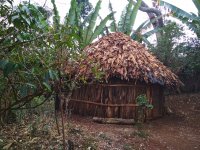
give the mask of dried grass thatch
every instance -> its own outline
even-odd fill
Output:
[[[165,66],[154,56],[141,44],[133,40],[128,36],[122,33],[116,32],[118,33],[112,33],[99,39],[99,40],[91,44],[84,49],[86,53],[86,60],[82,61],[82,65],[79,65],[79,74],[84,74],[88,78],[92,78],[92,65],[97,64],[98,68],[97,70],[104,71],[104,79],[108,81],[110,78],[115,77],[120,78],[126,80],[134,79],[135,80],[145,81],[147,83],[157,83],[161,85],[170,86],[175,86],[180,85],[180,81],[177,76],[173,73]]]

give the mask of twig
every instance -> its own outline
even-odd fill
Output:
[[[20,42],[16,42],[10,45],[6,46],[0,48],[0,50],[2,50],[14,47],[18,45],[29,43],[35,41],[48,35],[49,34],[45,35],[39,36],[33,39],[25,41]]]
[[[34,109],[43,104],[49,99],[51,95],[49,96],[43,101],[39,104],[32,107],[20,108],[16,107],[18,108],[11,108],[11,110],[22,109]],[[22,107],[22,106],[21,105],[21,107]]]
[[[61,109],[61,115],[62,123],[62,127],[63,141],[63,149],[66,150],[65,136],[65,132],[64,123],[64,115],[62,107],[62,105],[60,105]]]
[[[47,0],[45,0],[45,4],[44,2],[43,7],[45,7]]]
[[[57,115],[57,111],[55,109],[55,115],[56,125],[58,133],[58,135],[60,135],[60,131],[58,121]]]
[[[31,94],[33,95],[28,95],[15,102],[8,107],[4,109],[0,110],[0,116],[6,112],[7,111],[11,109],[13,109],[11,108],[21,103],[24,103],[18,107],[16,108],[19,108],[23,106],[35,97],[37,96],[41,96],[42,95],[44,91],[42,89],[37,91],[40,91],[37,93]]]

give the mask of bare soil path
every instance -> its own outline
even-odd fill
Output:
[[[187,95],[187,94],[166,97],[167,106],[168,106],[172,113],[156,120],[149,121],[142,125],[141,124],[131,125],[122,125],[100,124],[92,122],[91,118],[73,115],[70,119],[68,124],[66,121],[66,129],[68,142],[69,146],[71,141],[72,148],[79,150],[150,150],[200,150],[200,93]],[[62,136],[59,136],[57,132],[53,117],[43,117],[42,120],[34,124],[34,122],[25,121],[22,125],[14,124],[8,125],[0,130],[0,148],[9,149],[32,149],[36,150],[45,149],[62,149]]]
[[[171,110],[172,114],[163,117],[146,123],[141,127],[141,125],[130,126],[120,125],[110,125],[98,124],[91,122],[91,119],[81,118],[77,118],[73,120],[75,124],[79,124],[80,122],[84,129],[87,130],[97,137],[102,134],[110,141],[110,146],[108,140],[106,144],[106,142],[100,139],[98,146],[99,149],[135,149],[158,150],[200,150],[200,94],[186,94],[180,95],[170,96],[166,97],[166,101],[167,105]]]

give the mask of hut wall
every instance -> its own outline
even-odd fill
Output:
[[[152,101],[153,99],[152,103],[154,107],[154,109],[152,111],[152,118],[155,118],[163,116],[164,112],[164,91],[163,87],[162,87],[159,85],[153,85],[152,88]]]
[[[155,105],[153,110],[147,112],[147,116],[149,119],[152,118],[160,116],[161,114],[163,102],[162,97],[163,92],[162,92],[162,88],[158,86],[154,86],[138,83],[140,84],[133,85],[135,84],[120,83],[114,82],[116,83],[102,84],[88,84],[81,87],[77,89],[73,92],[71,100],[69,104],[69,108],[73,110],[71,111],[76,114],[85,115],[94,117],[113,118],[119,118],[130,119],[135,118],[137,114],[137,110],[136,97],[142,94],[146,94],[148,98],[153,105]]]

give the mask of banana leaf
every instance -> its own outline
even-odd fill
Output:
[[[192,0],[198,11],[198,16],[200,16],[200,0]]]
[[[129,22],[128,21],[127,28],[127,35],[130,35],[132,31],[132,29],[136,19],[137,13],[141,4],[142,0],[138,0],[132,11]],[[131,2],[132,0],[129,1]]]
[[[134,1],[130,0],[125,9],[122,13],[120,19],[119,24],[118,22],[118,27],[119,31],[124,33],[127,32],[127,23],[128,25],[130,20],[131,14],[131,10],[133,6],[133,2]]]
[[[53,18],[53,24],[55,29],[58,30],[59,30],[60,22],[60,18],[59,13],[56,6],[55,1],[56,0],[51,0],[51,2],[53,6],[53,15],[54,13]]]
[[[135,31],[136,32],[142,32],[140,31],[148,28],[148,27],[162,17],[166,16],[167,15],[169,14],[165,14],[160,16],[159,16],[151,20],[148,19],[141,24],[140,25]]]
[[[161,4],[161,6],[165,6],[167,7],[173,12],[173,16],[178,19],[184,23],[188,26],[190,30],[194,31],[197,35],[199,37],[200,35],[199,34],[200,18],[200,17],[195,14],[191,13],[189,13],[173,5],[168,3],[161,0],[160,6]],[[199,0],[193,0],[193,2],[199,11]]]
[[[154,48],[147,38],[143,36],[142,38],[142,42],[143,40],[145,44],[146,43],[150,49],[153,49]]]
[[[71,6],[69,10],[69,13],[66,15],[65,20],[65,25],[68,25],[66,24],[70,25],[74,25],[75,23],[76,14],[77,4],[76,0],[71,0]]]
[[[89,41],[93,33],[93,32],[96,22],[99,12],[101,4],[101,2],[103,1],[99,0],[97,3],[95,8],[91,16],[89,23],[89,25],[86,30],[84,36],[83,34],[83,39],[85,39],[85,42],[83,43],[87,43],[87,41]]]
[[[161,0],[160,3],[161,6],[165,6],[170,9],[173,13],[173,16],[178,18],[179,19],[183,19],[181,17],[190,19],[191,20],[199,20],[199,18],[197,16],[193,15],[192,14],[185,11],[171,4]]]
[[[147,38],[156,33],[163,30],[161,29],[163,28],[158,28],[151,30],[147,32],[142,35],[143,37]]]
[[[146,29],[150,24],[150,20],[149,19],[145,21],[141,24],[139,26],[135,31],[135,32],[139,32],[143,29]]]
[[[100,34],[103,30],[108,20],[110,20],[113,14],[114,13],[110,13],[109,15],[105,17],[95,29],[94,32],[89,41],[86,42],[89,43],[93,41],[99,34],[100,36]]]
[[[111,19],[112,20],[113,20],[111,23],[110,28],[111,32],[117,32],[118,31],[117,28],[116,20],[114,15],[115,11],[114,13],[112,5],[110,1],[110,0],[109,1],[109,9],[112,14]]]

